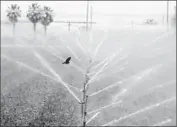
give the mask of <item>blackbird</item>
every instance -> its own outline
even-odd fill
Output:
[[[61,63],[64,64],[69,64],[71,59],[71,57],[68,57],[65,62]]]

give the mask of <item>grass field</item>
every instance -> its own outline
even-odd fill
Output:
[[[128,126],[132,125],[137,126],[145,125],[149,126],[154,125],[176,125],[176,32],[173,28],[168,30],[157,28],[135,28],[122,28],[115,30],[102,30],[94,29],[91,34],[87,35],[87,33],[74,31],[68,32],[62,29],[49,30],[48,36],[44,39],[42,28],[38,32],[34,42],[32,32],[29,32],[30,27],[25,27],[26,31],[23,31],[24,27],[18,27],[16,30],[16,39],[12,38],[10,26],[1,27],[4,31],[1,37],[1,94],[6,97],[9,93],[13,96],[20,94],[19,89],[22,89],[25,99],[29,105],[33,104],[37,107],[40,107],[44,97],[51,93],[59,92],[60,93],[65,93],[64,101],[77,103],[78,104],[76,113],[79,115],[80,111],[79,105],[74,98],[61,83],[57,81],[57,75],[59,75],[63,81],[69,84],[72,91],[81,99],[81,94],[77,89],[82,89],[84,81],[84,74],[89,64],[89,57],[93,56],[93,52],[101,40],[104,42],[99,51],[92,66],[96,65],[114,52],[118,52],[118,55],[107,66],[104,72],[101,72],[97,79],[92,82],[89,86],[88,94],[91,96],[88,99],[88,119],[96,113],[100,112],[96,118],[87,124],[92,126],[101,125]],[[66,65],[62,65],[62,58],[67,58],[68,56],[72,56],[72,63],[77,66]],[[84,51],[77,45],[77,40],[83,45]],[[23,112],[28,108],[28,104],[26,107],[19,109]],[[98,72],[100,68],[92,69],[93,72]],[[52,68],[57,74],[51,73]],[[74,52],[78,58],[77,58],[71,53]],[[68,45],[68,50],[66,47]]]

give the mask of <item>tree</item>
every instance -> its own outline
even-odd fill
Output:
[[[13,36],[15,33],[15,26],[18,21],[18,18],[21,17],[21,13],[20,6],[19,6],[16,4],[11,4],[10,8],[9,6],[7,12],[7,17],[8,17],[10,22],[12,23],[13,27]]]
[[[114,65],[120,62],[119,56],[118,56],[121,51],[121,48],[120,51],[115,52],[104,60],[99,62],[97,65],[93,66],[93,63],[94,65],[96,61],[95,60],[100,48],[104,43],[104,40],[106,37],[98,44],[94,51],[91,51],[88,53],[91,54],[91,52],[93,52],[93,56],[89,61],[90,63],[86,66],[73,50],[67,44],[65,45],[66,47],[76,59],[80,62],[80,66],[78,68],[76,64],[72,62],[71,61],[70,65],[79,71],[81,70],[82,74],[84,75],[84,80],[82,85],[83,85],[82,89],[78,88],[68,84],[67,82],[63,81],[63,80],[59,74],[51,67],[47,60],[42,57],[39,53],[35,53],[35,55],[39,60],[43,66],[53,74],[58,81],[59,82],[62,84],[81,106],[81,117],[80,124],[84,127],[98,115],[100,110],[110,107],[121,102],[121,100],[119,101],[114,102],[108,105],[102,107],[98,109],[94,110],[88,112],[87,110],[88,106],[91,107],[88,104],[88,98],[89,98],[102,92],[103,91],[105,91],[110,88],[119,84],[120,83],[114,83],[108,87],[103,88],[102,90],[98,90],[98,91],[91,94],[90,93],[88,94],[89,87],[91,83],[95,82],[97,79],[98,78],[102,78],[101,76],[103,72],[107,71],[110,69],[115,69]],[[83,54],[86,54],[84,49],[80,43],[78,42],[77,41],[77,46],[80,47],[83,52]],[[52,53],[53,51],[57,54],[59,54],[58,51],[59,50],[53,50],[56,48],[52,48],[52,51],[47,50],[49,49],[44,49]],[[82,97],[79,97],[73,92],[76,91],[81,94],[82,94]],[[62,60],[64,59],[60,56],[60,55],[54,55]],[[107,75],[111,75],[112,74],[112,70],[111,72],[107,72]],[[125,92],[125,90],[123,90],[122,89],[121,94]],[[81,67],[85,67],[84,72],[83,70],[82,72],[83,68]],[[74,91],[71,89],[71,87],[74,88]],[[113,73],[119,73],[117,71]],[[90,117],[89,119],[89,115],[93,115]],[[114,60],[117,58],[119,60]],[[114,63],[111,62],[115,61],[114,62]]]
[[[44,27],[45,36],[47,31],[47,27],[52,21],[53,23],[53,15],[52,14],[53,10],[50,9],[50,7],[44,6],[44,9],[41,16],[41,23]]]
[[[29,7],[27,14],[27,17],[30,21],[31,22],[33,23],[33,28],[35,34],[36,31],[36,24],[40,21],[41,17],[41,12],[40,5],[36,4],[38,3],[34,3],[30,6]]]
[[[154,71],[149,71],[152,70],[157,70],[162,65],[156,65],[146,69],[141,72],[131,76],[125,77],[120,80],[116,81],[117,80],[116,78],[114,82],[111,82],[110,86],[103,82],[107,80],[102,81],[103,79],[113,77],[117,77],[117,74],[121,72],[126,68],[128,64],[126,60],[130,54],[119,57],[124,54],[125,49],[120,48],[115,50],[111,55],[106,57],[105,59],[98,62],[97,58],[99,52],[101,48],[105,43],[105,41],[108,37],[107,33],[103,38],[95,48],[95,49],[88,51],[89,56],[91,56],[91,58],[86,60],[88,60],[87,64],[83,63],[83,59],[79,58],[77,54],[69,46],[68,44],[65,44],[65,47],[70,51],[72,56],[73,56],[78,60],[79,64],[78,66],[73,62],[71,60],[70,66],[78,70],[79,71],[83,69],[84,70],[82,74],[83,78],[83,82],[77,84],[82,85],[82,88],[75,88],[71,85],[70,84],[72,83],[65,82],[62,78],[62,76],[56,72],[54,68],[51,67],[47,60],[38,55],[39,60],[43,66],[53,74],[58,81],[62,84],[81,106],[81,118],[80,125],[84,127],[90,123],[92,121],[99,115],[101,111],[110,107],[115,106],[122,103],[123,102],[126,95],[133,87],[129,85],[125,86],[123,84],[132,79],[134,80],[134,84],[138,83],[141,80],[146,76],[141,76],[147,74],[147,76]],[[46,48],[44,49],[50,52],[50,53],[63,61],[63,59],[60,52],[55,48],[51,48],[50,51]],[[76,40],[76,44],[83,52],[83,54],[86,54],[85,57],[88,57],[86,53],[86,49],[81,45],[78,39]],[[96,88],[96,91],[90,93],[90,89],[96,81],[101,83],[101,85],[95,86],[94,91]],[[106,96],[111,93],[107,91],[111,89],[114,89],[110,92],[115,94],[114,98]],[[105,99],[111,101],[111,103],[106,105],[105,104],[104,105]],[[99,103],[99,105],[95,110],[94,108],[96,103]],[[114,119],[112,123],[112,121],[104,125],[111,125],[114,121]],[[82,96],[77,95],[76,92],[81,94]],[[92,34],[89,34],[90,38],[92,38]],[[104,122],[106,120],[102,118],[101,118]],[[106,118],[111,119],[105,116],[104,118]],[[104,104],[102,107],[100,105]],[[118,75],[119,77],[122,75]],[[128,115],[131,116],[132,114]],[[123,119],[124,117],[120,118]]]

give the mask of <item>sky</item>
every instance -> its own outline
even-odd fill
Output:
[[[91,5],[93,10],[93,15],[115,14],[165,14],[166,12],[166,1],[91,1],[90,0],[89,5]],[[87,1],[1,1],[1,18],[2,20],[6,20],[7,19],[6,15],[6,11],[7,7],[11,4],[17,4],[20,6],[23,13],[22,16],[25,17],[28,7],[31,3],[37,3],[41,5],[46,5],[50,7],[54,10],[55,14],[55,17],[67,16],[71,15],[75,15],[80,14],[85,15],[86,13],[86,9]],[[169,12],[170,14],[174,14],[174,6],[176,5],[176,1],[170,1],[169,8]]]

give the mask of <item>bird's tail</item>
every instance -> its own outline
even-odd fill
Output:
[[[65,64],[65,62],[61,63],[64,64]]]

